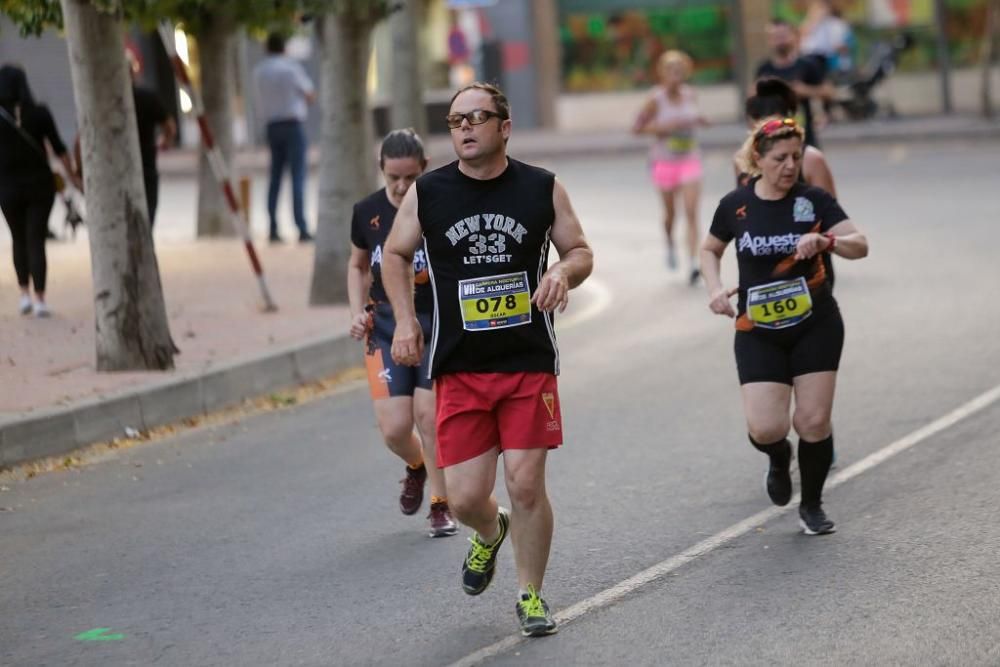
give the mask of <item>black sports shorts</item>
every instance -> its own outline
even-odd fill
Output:
[[[425,344],[423,357],[419,366],[413,367],[396,364],[391,357],[391,348],[395,327],[395,322],[390,303],[377,303],[368,306],[370,321],[369,332],[367,338],[365,362],[371,394],[373,400],[401,396],[413,396],[415,388],[431,390],[434,386],[429,376],[429,357],[432,315],[428,313],[416,313],[423,332]]]
[[[734,347],[740,385],[756,382],[775,382],[792,385],[793,378],[810,373],[838,370],[844,341],[844,326],[837,303],[831,299],[800,324],[785,329],[771,330],[756,328],[748,332],[736,331]]]

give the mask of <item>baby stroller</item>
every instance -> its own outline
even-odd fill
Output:
[[[834,102],[834,107],[840,107],[848,120],[867,120],[875,117],[879,111],[879,106],[873,96],[874,89],[892,74],[902,53],[912,47],[914,41],[912,36],[903,32],[890,41],[875,43],[870,59],[864,67],[843,81]],[[891,106],[887,111],[890,116],[896,115]]]

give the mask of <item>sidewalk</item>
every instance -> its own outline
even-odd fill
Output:
[[[975,115],[957,114],[950,116],[903,117],[895,119],[882,119],[861,123],[836,123],[823,129],[819,135],[824,146],[866,143],[889,143],[913,141],[1000,139],[1000,119],[991,121]],[[533,160],[580,155],[638,152],[647,150],[648,138],[632,136],[626,129],[614,132],[568,133],[551,130],[517,130],[516,126],[510,144],[510,154],[523,160]],[[735,124],[719,124],[700,130],[700,142],[705,150],[732,151],[742,143],[748,130],[743,126]],[[191,148],[161,153],[159,160],[161,173],[168,175],[192,174],[197,168],[197,152]],[[235,160],[237,171],[264,172],[268,167],[269,156],[265,146],[240,150]],[[432,167],[447,163],[454,156],[448,135],[431,135],[426,142]],[[313,144],[309,152],[310,165],[318,165],[319,147]],[[623,128],[628,125],[629,119],[623,119]]]
[[[73,242],[48,244],[51,319],[42,320],[16,315],[17,292],[12,270],[0,271],[0,387],[0,468],[28,459],[67,452],[79,446],[124,435],[126,427],[139,431],[206,413],[273,390],[322,378],[361,363],[361,345],[343,337],[348,321],[347,307],[308,308],[307,299],[312,261],[312,245],[257,246],[279,312],[270,314],[260,313],[258,289],[241,244],[235,241],[157,242],[157,252],[172,335],[182,353],[175,357],[176,369],[168,372],[97,373],[96,369],[89,247],[85,236]]]

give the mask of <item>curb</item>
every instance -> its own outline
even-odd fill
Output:
[[[272,391],[301,385],[362,365],[361,346],[348,336],[322,338],[290,345],[275,351],[222,365],[203,372],[191,371],[186,377],[176,378],[116,394],[88,400],[68,407],[45,410],[31,416],[0,420],[0,470],[41,458],[65,454],[81,447],[123,436],[126,428],[142,431],[217,411]]]
[[[923,142],[981,140],[1000,140],[1000,123],[976,118],[943,119],[932,117],[925,119],[908,119],[871,121],[864,123],[831,125],[822,132],[823,147],[888,144],[902,142]],[[523,160],[536,160],[578,156],[640,153],[648,150],[649,140],[624,132],[564,133],[523,129],[512,141],[511,154]],[[746,138],[746,129],[736,124],[722,124],[704,130],[699,139],[700,146],[707,151],[734,151]],[[169,157],[160,157],[160,176],[191,176],[197,174],[197,153],[192,149],[180,149]],[[239,150],[235,161],[238,170],[244,173],[267,173],[268,156],[265,148]],[[428,137],[425,142],[431,157],[431,169],[451,161],[450,141],[447,136],[434,134]],[[318,147],[314,145],[309,154],[309,167],[318,168]]]

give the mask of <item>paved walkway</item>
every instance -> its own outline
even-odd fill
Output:
[[[85,237],[72,242],[49,243],[50,290],[47,296],[55,315],[46,321],[16,314],[17,289],[6,248],[0,254],[0,370],[5,389],[0,396],[0,418],[24,416],[41,409],[70,405],[75,402],[159,382],[170,377],[204,372],[243,357],[257,356],[297,342],[341,334],[347,329],[347,307],[311,308],[307,306],[313,247],[288,244],[279,247],[257,244],[279,312],[270,314],[260,313],[258,291],[241,244],[234,241],[158,242],[157,251],[172,335],[181,352],[176,359],[176,371],[163,372],[98,373],[95,369],[95,343],[89,249]]]

